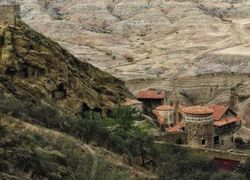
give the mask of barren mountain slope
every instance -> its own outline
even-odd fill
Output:
[[[210,73],[213,72],[229,72],[250,73],[248,62],[249,57],[250,9],[250,1],[224,1],[223,3],[219,1],[190,1],[142,0],[137,1],[127,0],[80,0],[46,0],[42,1],[30,0],[21,0],[23,20],[39,31],[44,33],[60,43],[78,57],[91,63],[123,79],[128,79],[183,76]]]

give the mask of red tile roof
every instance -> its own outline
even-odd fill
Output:
[[[166,105],[162,105],[155,108],[155,109],[159,111],[164,111],[173,110],[176,108],[174,106]]]
[[[214,126],[220,127],[221,126],[235,122],[241,122],[241,121],[240,117],[235,116],[237,117],[222,118],[224,114],[229,108],[228,106],[224,105],[215,105],[211,106],[193,106],[187,107],[183,106],[179,106],[179,112],[181,112],[191,114],[196,114],[200,115],[205,114],[212,114],[213,112],[214,122]],[[174,106],[164,105],[160,106],[159,106],[153,111],[157,118],[158,123],[162,125],[165,124],[165,118],[160,115],[158,111],[161,111],[174,110]],[[172,127],[166,128],[166,131],[171,132],[176,132],[181,131],[184,126],[183,122],[181,121],[176,124],[176,125]]]
[[[183,112],[189,114],[201,115],[206,114],[211,114],[213,113],[213,109],[210,108],[205,106],[192,106],[188,107],[184,107],[180,110]]]
[[[218,121],[219,120],[222,118],[225,113],[229,108],[227,105],[214,105],[209,107],[212,109],[213,109],[214,112],[213,115],[214,120]]]
[[[169,132],[178,132],[183,131],[182,128],[184,128],[184,125],[182,121],[178,121],[180,122],[176,122],[178,123],[174,126],[166,128],[166,131]]]
[[[143,90],[139,91],[137,95],[137,99],[164,99],[166,96],[166,92],[167,91],[163,90],[149,89],[147,90]]]
[[[158,123],[161,125],[164,125],[165,123],[165,118],[160,115],[158,111],[154,110],[153,113],[156,115]]]

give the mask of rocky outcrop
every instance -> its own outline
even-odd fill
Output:
[[[81,62],[72,55],[66,50],[61,47],[56,43],[42,35],[34,31],[28,26],[19,21],[16,27],[9,27],[2,30],[0,47],[1,51],[0,62],[0,70],[1,74],[0,79],[0,84],[1,92],[10,97],[20,100],[33,103],[38,103],[42,101],[48,102],[53,101],[65,111],[68,111],[72,113],[80,111],[80,108],[90,109],[100,111],[104,111],[124,101],[125,97],[132,96],[126,89],[123,82],[107,73],[102,71],[87,63]]]

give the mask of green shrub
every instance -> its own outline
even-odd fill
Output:
[[[99,132],[101,132],[103,127],[102,120],[100,114],[93,112],[85,112],[82,118],[82,116],[77,116],[76,119],[72,120],[72,126],[71,133],[82,140],[83,141],[88,144],[91,140],[93,140],[97,137]]]

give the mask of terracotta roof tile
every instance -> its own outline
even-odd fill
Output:
[[[155,110],[152,112],[156,115],[158,123],[161,125],[165,124],[165,118],[160,115],[158,111]]]
[[[212,114],[213,112],[214,122],[214,126],[220,127],[234,122],[241,122],[241,121],[240,117],[234,117],[221,119],[226,111],[230,108],[229,107],[225,105],[215,105],[211,106],[193,106],[187,107],[183,106],[179,106],[179,111],[182,112],[190,114],[196,114],[200,115],[205,114]],[[159,106],[153,111],[157,118],[158,123],[160,124],[164,124],[165,122],[165,118],[160,115],[158,111],[162,111],[172,109],[170,110],[174,109],[174,106],[164,105],[160,106]],[[180,121],[174,126],[166,128],[166,131],[169,132],[178,132],[183,130],[181,129],[185,126],[184,125],[183,121]]]
[[[182,129],[184,126],[183,122],[181,121],[180,121],[174,126],[166,128],[166,131],[169,132],[177,132],[184,131]]]
[[[173,110],[176,108],[174,106],[166,105],[162,105],[155,108],[155,109],[159,111],[164,111]]]
[[[227,105],[214,105],[209,107],[212,109],[213,109],[214,113],[213,114],[214,120],[218,121],[219,120],[220,120],[225,113],[229,108]]]
[[[149,89],[147,90],[143,90],[139,91],[137,95],[137,99],[164,99],[166,96],[166,92],[167,91],[163,90]]]
[[[188,107],[184,107],[180,110],[183,112],[189,114],[198,114],[196,115],[208,114],[213,113],[213,109],[210,108],[205,106],[192,106]]]

